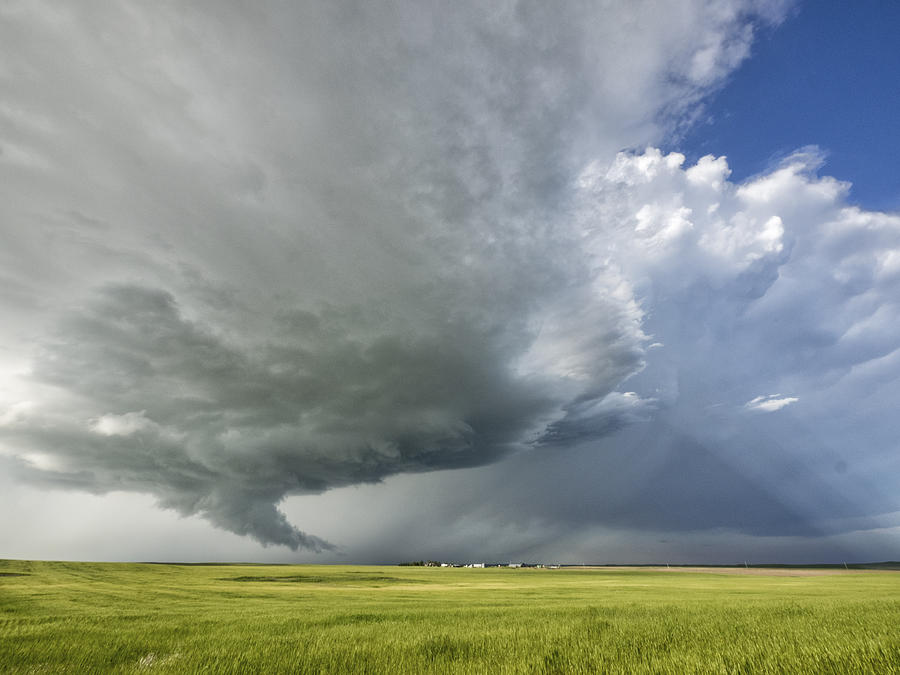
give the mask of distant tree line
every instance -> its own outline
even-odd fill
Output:
[[[425,561],[420,560],[420,561],[401,562],[398,566],[422,566],[441,567],[441,562],[432,560]]]

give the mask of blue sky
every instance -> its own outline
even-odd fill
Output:
[[[817,145],[825,155],[824,172],[853,183],[850,200],[871,209],[897,209],[900,205],[900,173],[896,170],[900,149],[900,125],[896,122],[900,105],[900,49],[896,35],[900,24],[900,3],[881,0],[864,0],[852,3],[832,2],[804,2],[793,9],[779,27],[763,27],[752,47],[752,55],[731,76],[722,90],[711,98],[706,117],[675,145],[692,160],[705,154],[727,155],[736,182],[768,169],[783,156],[805,145]]]
[[[650,0],[576,4],[388,1],[194,4],[7,2],[0,9],[0,507],[0,556],[34,558],[392,562],[405,559],[511,559],[613,562],[836,562],[899,558],[900,274],[897,154],[898,3],[793,3],[782,0]]]

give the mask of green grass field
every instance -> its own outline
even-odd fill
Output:
[[[704,572],[629,570],[465,569],[389,567],[210,565],[206,566],[0,561],[0,670],[4,673],[106,672],[535,673],[595,672],[634,673],[900,673],[900,572],[862,572],[828,576],[749,576]]]

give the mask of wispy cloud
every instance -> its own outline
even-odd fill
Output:
[[[756,410],[766,412],[773,412],[781,409],[798,401],[799,399],[795,397],[784,397],[779,394],[759,396],[746,403],[745,408],[752,410]]]

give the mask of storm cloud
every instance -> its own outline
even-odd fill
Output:
[[[85,489],[150,491],[162,505],[185,514],[202,513],[217,525],[271,543],[319,547],[325,544],[289,528],[272,506],[287,495],[317,492],[344,485],[378,480],[393,473],[463,467],[488,463],[541,436],[543,419],[559,418],[559,396],[572,387],[533,373],[514,373],[515,346],[503,334],[504,326],[464,324],[446,317],[437,334],[423,334],[421,325],[404,329],[373,310],[282,313],[268,334],[271,342],[244,349],[230,344],[208,327],[183,317],[171,294],[136,286],[112,286],[102,289],[92,301],[63,319],[55,340],[47,343],[34,364],[30,378],[63,392],[49,412],[32,411],[4,425],[3,436],[15,447],[32,448],[36,454],[25,455],[26,475]],[[639,346],[634,346],[589,380],[589,398],[601,397],[639,360]],[[617,346],[610,341],[608,352],[615,356]]]
[[[785,3],[686,0],[676,3],[576,3],[550,9],[539,3],[256,3],[154,3],[12,3],[0,10],[0,87],[0,276],[0,459],[16,482],[102,494],[120,491],[150,495],[160,506],[268,544],[326,552],[336,546],[284,515],[290,498],[390,480],[392,476],[481,467],[479,507],[510,523],[539,516],[559,533],[599,524],[641,529],[732,528],[745,532],[808,534],[828,519],[867,516],[895,508],[883,488],[859,477],[891,466],[891,428],[880,415],[897,401],[895,349],[898,217],[848,206],[841,182],[817,175],[819,155],[809,148],[743,185],[730,183],[726,158],[705,157],[688,167],[683,156],[643,148],[675,136],[699,116],[705,98],[748,56],[758,26],[779,22]],[[747,451],[774,434],[795,465],[829,467],[805,473],[792,497],[776,456]],[[840,416],[849,409],[868,421],[867,451],[846,450],[856,437]],[[629,439],[652,438],[653,470],[630,464]],[[757,504],[755,514],[709,506],[730,496]],[[678,470],[691,467],[711,488],[692,492]],[[672,496],[665,511],[627,486]],[[435,500],[464,523],[472,508]],[[584,471],[593,453],[607,458],[604,470]],[[442,471],[448,486],[469,471]]]
[[[216,525],[270,543],[319,548],[327,544],[290,526],[275,507],[286,496],[381,479],[387,475],[484,464],[529,445],[605,431],[625,422],[644,401],[612,392],[643,363],[641,309],[579,244],[580,230],[567,214],[573,176],[589,158],[652,139],[692,114],[691,106],[747,55],[754,20],[778,20],[778,5],[686,2],[676,7],[574,5],[562,12],[535,3],[427,5],[398,2],[381,4],[193,5],[15,3],[3,9],[3,256],[7,386],[3,452],[17,474],[35,482],[94,491],[141,491],[183,514],[202,514]]]

